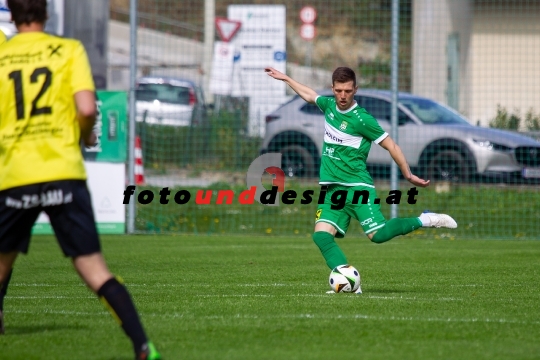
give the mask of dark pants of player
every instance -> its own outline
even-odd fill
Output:
[[[94,218],[90,196],[84,180],[64,180],[23,186],[0,191],[0,252],[5,253],[16,251],[23,253],[28,252],[32,228],[42,210],[47,214],[64,255],[74,257],[100,252],[101,249]]]

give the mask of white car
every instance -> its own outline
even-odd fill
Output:
[[[399,144],[412,168],[429,179],[460,182],[481,178],[494,178],[516,182],[527,182],[538,183],[540,179],[540,143],[532,138],[513,132],[476,126],[472,125],[458,113],[447,107],[432,100],[406,93],[400,93],[398,102]],[[261,153],[278,152],[282,154],[282,166],[287,176],[314,177],[318,173],[323,142],[325,121],[323,114],[317,105],[307,103],[297,96],[266,117],[266,134],[261,147]],[[360,90],[356,93],[355,100],[376,118],[383,129],[390,134],[391,92],[381,90]],[[376,166],[386,173],[392,161],[386,150],[379,146],[372,146],[367,162],[371,166]],[[320,93],[324,96],[334,96],[330,90]]]
[[[194,82],[187,80],[178,78],[155,76],[141,77],[137,83],[136,99],[137,117],[138,122],[143,122],[150,124],[174,126],[178,127],[203,126],[207,123],[206,107],[202,90]]]

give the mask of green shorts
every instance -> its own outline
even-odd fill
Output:
[[[375,187],[358,186],[329,185],[326,195],[324,203],[319,205],[317,210],[315,222],[325,222],[334,226],[337,230],[336,237],[343,238],[348,229],[351,217],[358,220],[365,233],[368,234],[384,226],[386,220],[380,210],[380,205],[373,202],[377,197]],[[368,193],[367,204],[361,204]],[[333,204],[337,208],[332,209]],[[334,201],[331,200],[334,195]],[[357,194],[355,199],[355,191]]]

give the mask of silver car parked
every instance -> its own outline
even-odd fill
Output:
[[[459,182],[488,177],[495,177],[502,180],[540,180],[540,143],[533,138],[510,131],[474,126],[458,113],[451,109],[432,100],[406,93],[400,93],[398,104],[398,142],[413,170],[432,180]],[[324,117],[320,109],[314,104],[309,104],[297,96],[266,117],[266,132],[260,153],[273,152],[282,152],[282,166],[287,176],[312,177],[318,175],[324,132]],[[354,97],[357,103],[373,115],[385,131],[391,134],[391,95],[390,91],[374,90],[359,90]],[[392,160],[387,151],[379,146],[372,146],[367,165],[380,167],[384,169],[389,166]],[[333,96],[332,91],[321,92],[321,96]]]
[[[137,83],[136,98],[137,121],[143,121],[148,124],[163,125],[181,127],[199,127],[207,125],[208,120],[207,115],[207,110],[202,89],[193,82],[186,79],[162,76],[147,76],[138,79]]]

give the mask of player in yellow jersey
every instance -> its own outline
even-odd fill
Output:
[[[0,286],[4,295],[14,262],[19,253],[27,253],[33,226],[41,210],[48,215],[63,253],[72,258],[73,265],[83,280],[109,308],[133,344],[137,359],[162,359],[153,345],[148,340],[128,291],[109,271],[102,255],[89,193],[86,186],[86,175],[80,147],[81,139],[87,146],[95,144],[96,138],[92,131],[96,116],[94,86],[87,56],[82,44],[78,41],[49,35],[43,32],[47,6],[46,0],[8,0],[7,4],[19,33],[0,47],[0,143]]]

